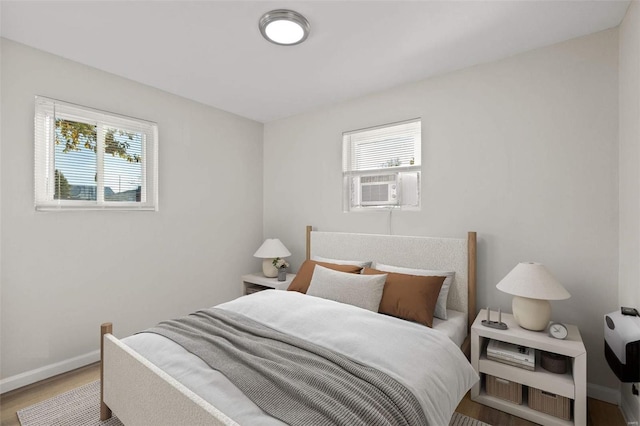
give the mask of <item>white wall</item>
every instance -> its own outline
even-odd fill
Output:
[[[2,230],[2,179],[1,168],[0,171],[0,310],[2,305],[2,276],[2,246],[1,242]],[[0,83],[1,81],[2,77],[2,64],[3,60],[2,49],[2,43],[0,42]],[[1,352],[2,332],[2,328],[0,324],[0,376],[1,374],[2,356]],[[1,118],[2,114],[1,101],[0,103],[0,140],[1,142],[2,128],[2,120]],[[0,84],[0,101],[2,98],[2,87],[1,83]],[[0,166],[1,164],[1,159],[2,145],[0,142]],[[0,6],[0,23],[1,21],[1,8]],[[0,321],[1,319],[1,311],[0,313]]]
[[[618,41],[615,29],[444,75],[265,125],[264,158],[264,235],[279,237],[292,253],[293,266],[297,268],[304,257],[304,225],[311,224],[321,230],[387,233],[388,213],[343,213],[341,201],[341,134],[345,131],[422,116],[423,136],[422,210],[418,212],[393,212],[392,231],[397,234],[463,237],[469,230],[478,231],[478,307],[490,306],[510,311],[510,297],[494,287],[519,261],[538,261],[545,264],[573,296],[567,301],[552,302],[553,319],[579,325],[588,351],[588,378],[591,395],[615,401],[618,384],[603,358],[603,315],[616,309],[618,302]]]
[[[622,306],[631,306],[640,309],[640,134],[640,5],[636,2],[632,2],[619,29],[619,125],[620,133],[619,188],[620,208],[619,231],[619,288],[618,303]],[[622,401],[621,406],[627,420],[631,422],[640,420],[640,399],[631,393],[631,384],[622,384],[621,389]]]
[[[240,275],[259,268],[259,262],[251,256],[262,241],[262,145],[264,125],[3,39],[1,79],[2,145],[1,173],[2,195],[1,333],[2,337],[1,357],[2,391],[91,360],[99,346],[99,324],[112,320],[116,336],[125,336],[163,320],[232,299],[241,294]],[[159,131],[159,212],[88,211],[74,212],[35,212],[33,205],[33,123],[35,94],[158,122]]]

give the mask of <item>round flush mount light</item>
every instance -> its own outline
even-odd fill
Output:
[[[259,21],[259,27],[262,34],[267,40],[275,44],[282,45],[295,45],[303,42],[308,37],[310,29],[309,23],[303,15],[291,10],[279,9],[265,13]]]

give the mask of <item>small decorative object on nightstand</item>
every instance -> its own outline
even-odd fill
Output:
[[[501,321],[501,309],[498,309],[498,319],[497,321],[493,321],[490,319],[491,315],[491,311],[489,307],[487,307],[487,314],[486,319],[481,322],[483,326],[504,330],[508,328],[506,324]]]
[[[549,327],[549,335],[557,339],[563,340],[567,338],[568,334],[568,330],[566,326],[561,323],[557,323],[553,322]]]
[[[279,268],[278,271],[278,275],[277,279],[281,282],[286,280],[287,273],[287,269],[286,267],[284,268]]]
[[[542,264],[531,262],[521,262],[499,282],[496,287],[503,292],[513,295],[512,306],[513,316],[520,327],[535,331],[542,331],[547,328],[551,315],[551,308],[549,300],[557,300],[568,299],[570,295]]]
[[[286,280],[287,272],[289,265],[289,264],[286,260],[279,258],[275,258],[272,262],[273,266],[277,268],[278,274],[278,281],[284,281]]]
[[[276,259],[291,256],[291,254],[278,238],[266,239],[259,249],[254,253],[254,257],[263,258],[263,262],[262,267],[264,276],[272,278],[277,277],[278,273],[278,270],[272,262]]]
[[[565,374],[567,370],[567,362],[568,358],[565,356],[549,352],[543,351],[541,353],[541,367],[546,370],[558,374]]]

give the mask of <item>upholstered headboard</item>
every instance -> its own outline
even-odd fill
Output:
[[[476,232],[469,232],[467,238],[439,238],[415,236],[405,236],[312,231],[311,227],[307,227],[307,257],[316,256],[337,259],[373,261],[390,265],[412,268],[455,271],[455,277],[447,298],[447,308],[467,313],[470,325],[476,314],[475,300],[476,296],[475,286],[476,282]]]

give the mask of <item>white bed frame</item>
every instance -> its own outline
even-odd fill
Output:
[[[111,322],[101,325],[101,408],[100,419],[104,421],[111,417],[113,411],[125,425],[172,425],[181,424],[204,425],[238,425],[233,420],[113,336]],[[469,232],[466,239],[397,236],[313,231],[311,226],[307,226],[306,257],[319,256],[336,259],[370,260],[391,265],[414,268],[456,271],[455,278],[449,293],[447,307],[467,314],[469,329],[476,316],[476,232]],[[469,336],[460,348],[469,356]]]

